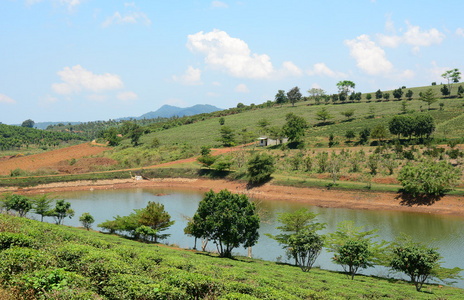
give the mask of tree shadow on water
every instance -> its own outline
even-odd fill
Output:
[[[403,191],[399,191],[397,196],[394,199],[401,200],[400,203],[401,205],[410,206],[415,206],[413,205],[422,206],[429,206],[440,200],[443,196],[442,194],[440,195],[435,195],[419,194],[415,196],[414,196]]]

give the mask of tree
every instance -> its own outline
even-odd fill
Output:
[[[435,94],[431,88],[430,88],[426,90],[427,91],[421,94],[420,100],[426,102],[428,105],[428,110],[430,110],[430,105],[436,102],[439,99],[437,99]]]
[[[364,144],[368,142],[371,133],[369,128],[364,128],[359,134],[360,141],[358,141],[362,144]]]
[[[261,132],[265,133],[267,130],[267,128],[270,124],[269,120],[267,118],[263,118],[259,120],[257,125],[258,125],[259,129],[260,127],[260,132]]]
[[[393,97],[397,99],[398,100],[400,100],[403,94],[403,90],[400,88],[396,89],[393,92]]]
[[[287,91],[287,96],[288,100],[292,103],[292,106],[294,106],[294,103],[301,100],[302,95],[298,87],[296,86],[293,88],[288,92]]]
[[[377,100],[380,100],[383,96],[383,94],[381,90],[380,89],[376,91],[375,96]]]
[[[51,211],[50,215],[54,217],[57,225],[61,225],[66,217],[69,217],[70,219],[74,216],[75,212],[69,207],[71,207],[71,203],[67,202],[66,203],[64,199],[60,200],[57,200],[55,204],[55,208]]]
[[[458,89],[457,95],[460,97],[462,97],[462,96],[464,93],[464,88],[461,84]]]
[[[201,156],[198,157],[197,160],[200,163],[209,168],[215,163],[216,159],[217,158],[211,155],[211,150],[206,146],[202,146],[201,149]]]
[[[305,242],[300,241],[307,239],[303,236],[313,234],[317,231],[325,228],[325,223],[314,222],[317,215],[306,208],[302,208],[292,212],[279,213],[277,221],[283,225],[275,227],[283,233],[277,235],[265,234],[275,240],[286,250],[288,256],[295,258],[295,265],[298,264],[301,252],[304,252]],[[291,243],[298,248],[295,249],[291,249]],[[313,237],[309,237],[309,239],[314,238],[315,242],[317,238]]]
[[[383,98],[388,101],[390,97],[390,93],[386,92],[383,94]]]
[[[224,148],[225,147],[228,147],[235,146],[235,134],[233,129],[228,126],[222,126],[220,130],[220,134],[221,136],[218,140],[223,143]]]
[[[460,278],[459,272],[463,270],[457,267],[450,269],[444,268],[440,266],[440,261],[441,257],[436,248],[433,248],[423,243],[416,243],[412,241],[411,237],[403,234],[392,244],[392,258],[390,264],[390,266],[393,270],[405,273],[415,285],[417,291],[420,291],[423,285],[427,279],[436,278],[440,279],[440,280]]]
[[[112,128],[109,128],[104,132],[103,137],[108,141],[108,145],[111,146],[118,146],[122,138],[118,135],[118,132],[116,128],[114,127],[110,127]]]
[[[441,77],[442,77],[448,81],[448,86],[449,94],[451,94],[451,88],[452,90],[451,82],[456,83],[458,83],[461,78],[461,73],[456,67],[455,69],[446,71],[446,72],[441,75]]]
[[[401,103],[401,110],[403,114],[407,113],[408,102],[407,104],[406,100],[403,100]]]
[[[49,215],[51,211],[52,207],[51,202],[52,204],[53,199],[49,198],[48,199],[49,195],[48,194],[44,194],[42,195],[37,197],[33,199],[33,209],[35,213],[41,216],[41,222],[43,222],[43,217]]]
[[[413,91],[409,89],[405,95],[409,100],[411,100],[414,93],[413,92]]]
[[[164,210],[164,205],[159,203],[149,201],[148,205],[141,212],[139,221],[141,225],[144,225],[149,227],[156,232],[153,234],[154,242],[156,243],[158,239],[164,239],[170,236],[170,234],[161,234],[159,233],[166,230],[176,222],[170,218],[169,213]]]
[[[354,131],[352,130],[347,130],[345,134],[346,139],[347,137],[348,142],[351,142],[351,138],[352,139],[356,136]]]
[[[349,273],[352,280],[360,269],[371,267],[376,263],[382,263],[382,260],[385,242],[378,243],[372,240],[378,236],[374,235],[377,230],[363,231],[364,227],[355,227],[353,221],[343,221],[337,225],[338,231],[329,234],[327,246],[329,252],[333,252],[334,254],[332,261],[337,264],[341,265],[345,272]]]
[[[318,234],[311,230],[307,229],[300,230],[301,231],[290,236],[288,243],[289,250],[296,259],[297,265],[301,268],[303,272],[308,272],[312,267],[315,261],[319,255],[321,251],[324,244],[324,237]]]
[[[17,194],[7,194],[4,200],[4,204],[3,204],[7,211],[12,210],[16,211],[19,217],[25,217],[28,212],[32,209],[32,204],[30,200],[25,196]]]
[[[284,134],[288,137],[289,141],[298,143],[301,142],[301,141],[305,134],[305,129],[309,128],[308,127],[308,124],[304,118],[300,116],[298,116],[292,113],[288,113],[286,117],[286,122],[283,127],[282,130]]]
[[[225,120],[224,117],[220,117],[219,119],[219,123],[221,126],[225,124]]]
[[[278,92],[275,96],[275,100],[276,104],[281,104],[281,105],[288,102],[288,99],[286,95],[284,90],[278,90]]]
[[[83,213],[79,218],[79,220],[82,224],[83,226],[88,232],[92,225],[95,221],[92,215],[89,214],[91,213],[85,212],[87,213]]]
[[[143,134],[143,130],[140,126],[140,125],[133,123],[127,135],[131,140],[131,142],[133,146],[137,146],[139,145],[138,142],[140,138]]]
[[[397,180],[403,185],[403,191],[415,197],[419,195],[429,195],[440,196],[454,187],[458,181],[461,175],[459,169],[453,167],[450,163],[443,161],[436,162],[434,161],[426,160],[414,165],[408,163],[402,167],[397,178]]]
[[[275,170],[275,162],[274,157],[266,153],[261,154],[257,153],[251,157],[248,161],[247,166],[247,172],[249,179],[251,183],[261,183],[267,181]]]
[[[344,95],[345,99],[350,92],[354,90],[355,86],[355,83],[351,81],[345,80],[344,81],[340,81],[336,84],[339,92],[339,95]]]
[[[449,89],[447,85],[443,84],[440,90],[442,94],[442,95],[446,97],[446,96],[450,95],[450,93]]]
[[[367,95],[366,93],[366,99],[369,103],[372,98],[372,96],[369,92]]]
[[[434,118],[431,115],[427,114],[420,114],[415,117],[414,124],[414,135],[421,137],[425,136],[425,137],[429,138],[430,136],[435,130]]]
[[[35,123],[33,120],[29,119],[28,119],[24,121],[23,121],[21,126],[23,127],[32,128],[34,127]]]
[[[340,112],[340,114],[346,117],[348,121],[354,114],[355,110],[353,109],[348,109],[350,110]]]
[[[193,217],[193,221],[190,225],[189,231],[196,237],[211,240],[216,244],[218,252],[221,257],[231,257],[233,249],[242,245],[246,248],[254,245],[258,242],[259,235],[258,231],[259,227],[259,217],[256,213],[256,208],[254,203],[249,202],[248,197],[244,195],[233,194],[226,189],[216,193],[212,190],[206,193],[204,198],[200,202],[197,210]]]
[[[320,100],[320,98],[325,96],[325,91],[322,89],[315,88],[311,88],[308,92],[309,93],[311,98],[314,99],[316,104],[319,104]]]
[[[316,119],[319,120],[320,120],[324,123],[329,119],[333,118],[333,116],[329,113],[325,107],[323,107],[318,111],[316,113]]]
[[[330,97],[332,98],[332,102],[335,103],[339,100],[339,95],[338,94],[334,94]]]
[[[384,125],[380,124],[375,127],[374,128],[371,133],[371,137],[379,140],[379,144],[383,139],[386,139],[388,135],[388,133]]]

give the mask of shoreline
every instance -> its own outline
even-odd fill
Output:
[[[15,187],[5,188],[0,188],[0,193],[11,192],[29,195],[47,193],[75,191],[143,188],[168,188],[192,190],[205,192],[211,189],[216,192],[226,188],[234,193],[243,193],[253,198],[268,201],[284,201],[301,202],[320,207],[342,208],[368,210],[379,210],[400,211],[464,217],[464,196],[458,196],[446,195],[432,204],[427,205],[413,204],[404,204],[400,196],[396,193],[368,191],[329,190],[322,188],[302,188],[287,186],[280,186],[269,183],[257,187],[247,188],[247,184],[242,182],[222,180],[175,178],[161,178],[149,180],[117,179],[111,180],[67,182],[46,184],[28,188],[19,188]]]

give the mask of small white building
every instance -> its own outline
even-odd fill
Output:
[[[277,145],[279,144],[288,142],[288,138],[286,138],[286,137],[281,140],[277,139],[272,139],[266,136],[263,136],[258,138],[259,143],[258,146],[264,147],[273,145]]]

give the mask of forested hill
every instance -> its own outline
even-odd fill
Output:
[[[26,127],[17,126],[2,124],[0,124],[0,151],[27,148],[31,145],[35,145],[44,147],[57,146],[62,142],[81,141],[85,141],[85,138],[69,132],[55,132],[47,131]]]

